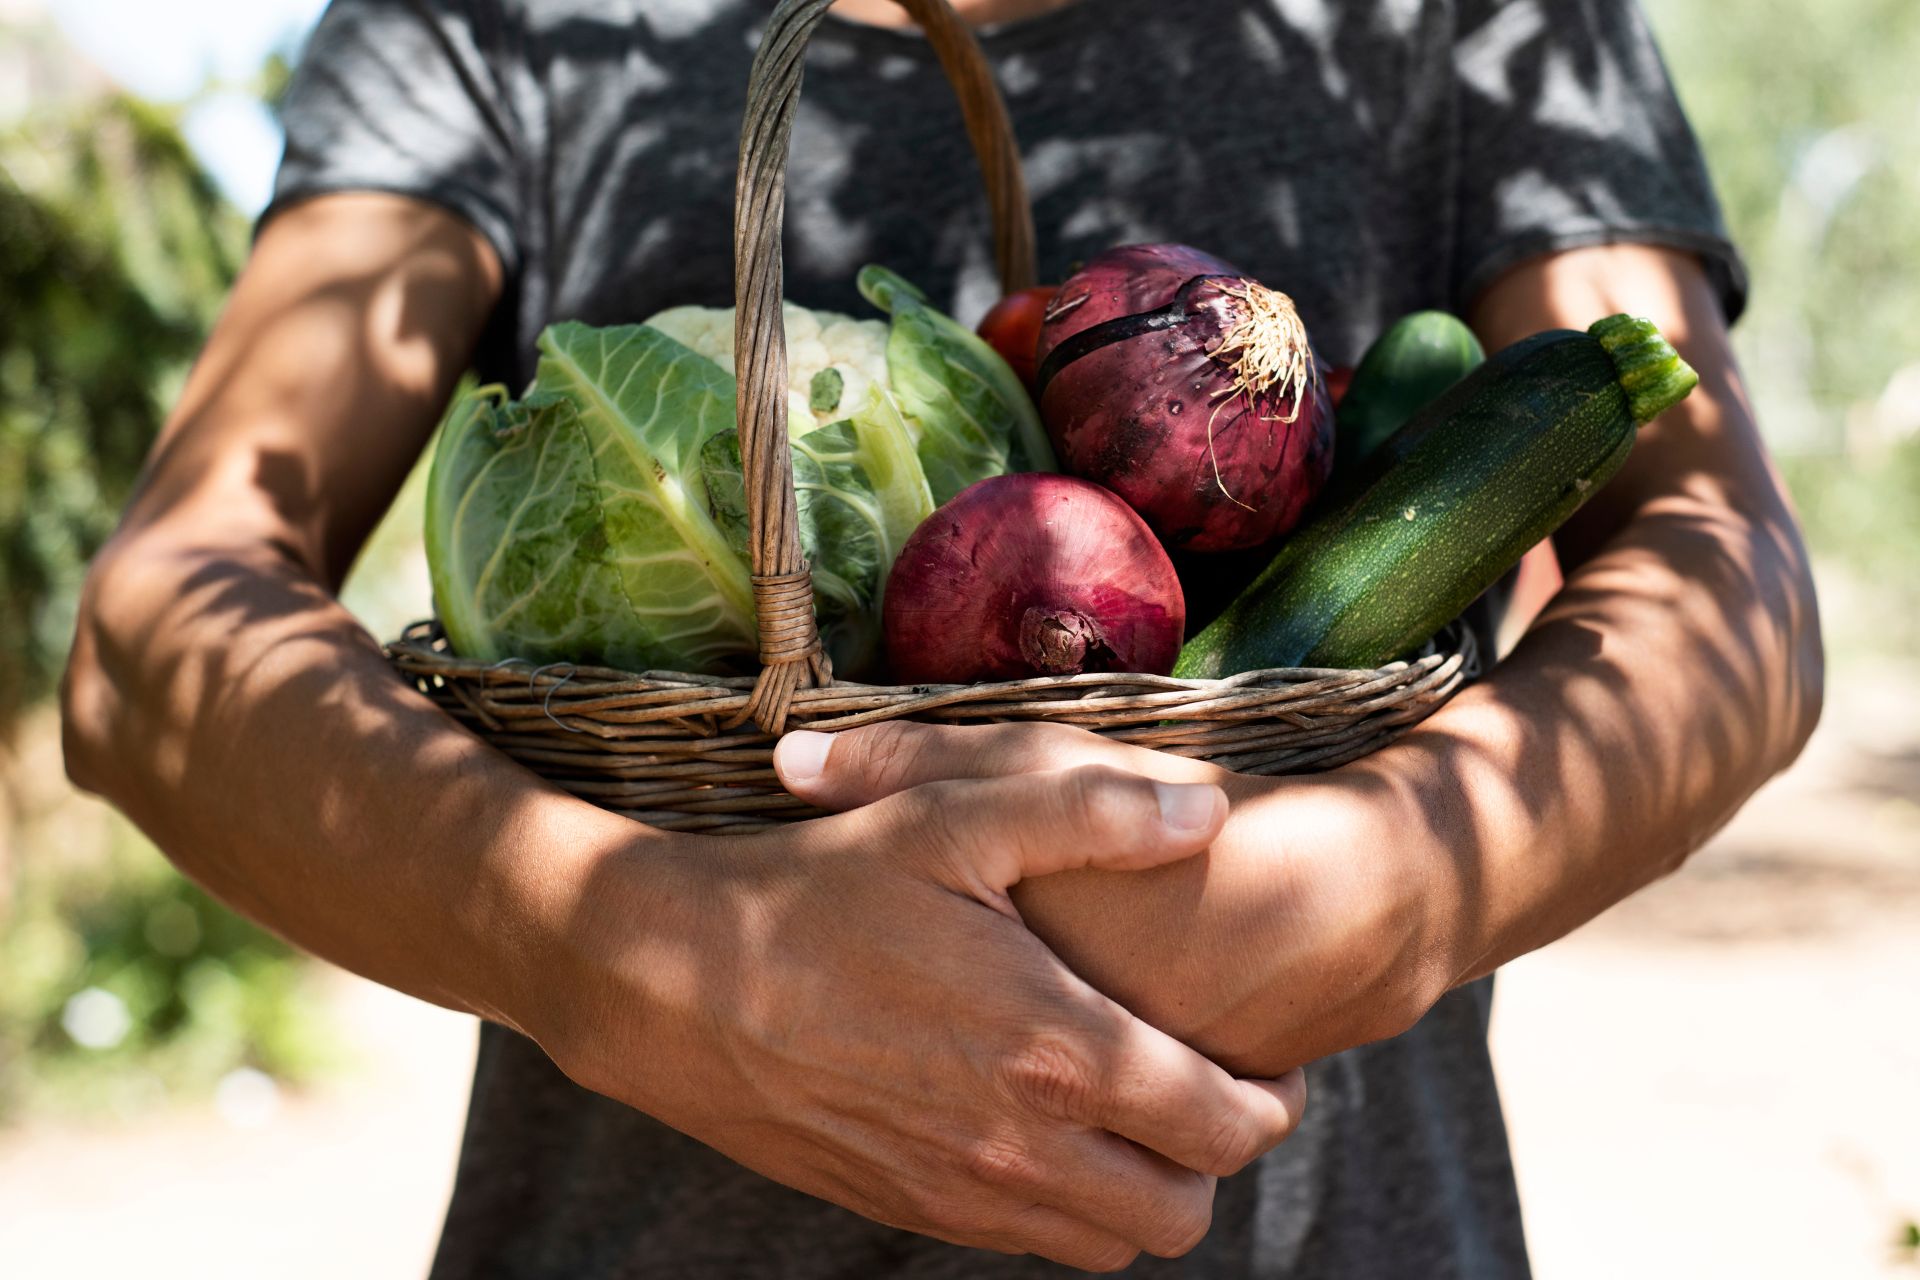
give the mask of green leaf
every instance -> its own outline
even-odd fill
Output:
[[[922,291],[887,269],[870,265],[859,272],[858,285],[865,298],[893,316],[887,347],[888,377],[902,412],[915,429],[919,457],[936,502],[942,503],[976,480],[1013,471],[1054,471],[1057,467],[1048,438],[1026,389],[1006,362],[979,337],[928,304]]]
[[[852,444],[851,460],[865,476],[875,504],[877,522],[882,529],[885,555],[881,584],[907,538],[934,509],[936,504],[909,428],[893,399],[877,386],[871,389],[866,402],[842,425],[848,428]]]
[[[688,475],[697,464],[698,450],[707,437],[734,426],[735,381],[724,368],[659,331],[639,325],[600,328],[570,321],[547,328],[540,337],[541,358],[528,399],[536,403],[549,394],[566,394],[604,433],[620,427],[629,453],[649,452],[673,477]]]
[[[499,390],[458,401],[449,413],[427,485],[428,550],[437,608],[456,651],[471,658],[602,663],[630,669],[726,670],[756,650],[748,564],[709,515],[699,463],[703,443],[732,425],[734,382],[727,372],[670,338],[642,326],[601,329],[565,323],[543,332],[536,380],[521,401],[499,404]]]
[[[879,650],[879,591],[892,561],[878,502],[866,475],[854,459],[856,445],[851,424],[844,421],[818,429],[792,442],[796,493],[802,540],[812,572],[817,614],[824,641],[837,668],[851,676],[875,665]]]
[[[745,562],[751,563],[750,528],[747,510],[742,458],[738,430],[730,429],[707,439],[702,448],[701,471],[710,511],[715,524],[737,555]]]
[[[816,372],[810,381],[810,408],[817,413],[829,413],[839,408],[845,385],[845,376],[837,369],[830,366]]]

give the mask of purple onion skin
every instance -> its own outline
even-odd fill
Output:
[[[1082,266],[1055,294],[1047,309],[1048,322],[1043,326],[1037,356],[1042,362],[1060,340],[1093,324],[1163,308],[1186,282],[1198,276],[1244,277],[1244,273],[1231,264],[1195,248],[1177,244],[1136,244],[1117,247],[1100,254]]]
[[[1042,387],[1040,409],[1065,469],[1108,487],[1124,498],[1171,548],[1225,552],[1265,544],[1292,528],[1325,482],[1332,466],[1333,414],[1323,379],[1311,378],[1297,415],[1291,395],[1233,393],[1234,375],[1228,364],[1211,356],[1240,312],[1229,292],[1258,283],[1212,255],[1179,245],[1135,245],[1100,254],[1061,288],[1049,310],[1037,353],[1042,366],[1058,344],[1095,324],[1163,310],[1178,299],[1188,312],[1184,323],[1116,340],[1062,365]]]
[[[1058,474],[1028,473],[986,478],[961,491],[926,519],[904,544],[887,581],[882,624],[894,677],[908,684],[954,684],[1107,671],[1169,673],[1185,632],[1184,598],[1174,566],[1144,521],[1113,494],[1085,480]]]

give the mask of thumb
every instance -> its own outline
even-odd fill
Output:
[[[935,865],[948,869],[959,881],[953,885],[999,905],[1007,889],[1022,879],[1081,869],[1141,870],[1178,861],[1203,851],[1218,835],[1229,813],[1226,794],[1209,783],[1164,783],[1100,765],[1043,773],[933,783],[913,788],[872,806],[890,819],[901,841],[935,855]]]
[[[939,725],[893,720],[830,733],[791,730],[777,742],[772,763],[786,790],[823,808],[841,812],[932,781],[1057,771],[1083,765],[1108,765],[1150,778],[1176,782],[1216,782],[1223,771],[1201,762],[1106,739],[1080,728],[1034,722],[976,725]]]

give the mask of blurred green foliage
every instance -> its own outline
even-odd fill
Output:
[[[1917,355],[1908,340],[1920,319],[1920,244],[1920,101],[1913,74],[1920,57],[1920,7],[1907,0],[1757,0],[1734,7],[1697,0],[1646,0],[1686,107],[1706,150],[1735,235],[1754,265],[1754,304],[1739,333],[1754,382],[1775,392],[1759,397],[1778,445],[1799,452],[1840,446],[1848,407],[1878,398],[1898,366]]]
[[[117,95],[26,121],[0,138],[0,732],[25,707],[47,695],[65,657],[84,565],[106,536],[242,255],[246,227],[189,154],[171,112]]]
[[[323,1021],[312,1014],[311,967],[297,952],[228,911],[178,875],[122,822],[74,823],[56,824],[85,854],[25,860],[18,870],[11,909],[0,936],[0,1121],[19,1114],[84,1111],[126,1114],[169,1098],[199,1094],[239,1067],[253,1067],[279,1079],[300,1079],[330,1060]]]
[[[243,257],[247,224],[215,188],[180,136],[177,111],[114,94],[44,110],[0,132],[0,1103],[0,1121],[31,1109],[131,1109],[166,1097],[202,1092],[240,1066],[296,1078],[322,1059],[318,1021],[299,994],[312,969],[295,951],[222,908],[180,877],[125,823],[65,790],[46,700],[63,664],[86,562],[107,535]]]
[[[1912,652],[1920,631],[1920,411],[1920,129],[1920,7],[1911,0],[1754,0],[1733,6],[1702,0],[1642,0],[1709,161],[1731,230],[1752,268],[1752,301],[1734,336],[1762,426],[1800,505],[1810,545],[1833,591],[1822,591],[1829,639],[1840,653]],[[1857,583],[1861,601],[1839,609],[1843,592]]]

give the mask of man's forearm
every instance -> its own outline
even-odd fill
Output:
[[[1787,576],[1789,568],[1764,550],[1764,532],[1677,514],[1654,518],[1577,573],[1495,679],[1462,695],[1449,715],[1398,744],[1396,785],[1420,794],[1413,808],[1447,815],[1435,832],[1452,848],[1465,980],[1553,940],[1675,867],[1799,750],[1818,707],[1818,686],[1798,668],[1793,607],[1766,608],[1759,599],[1672,590],[1681,580],[1658,566],[1668,560],[1713,555],[1728,573],[1741,552],[1758,553],[1767,572]],[[1709,641],[1707,623],[1719,614],[1753,623],[1738,645]]]
[[[330,594],[416,457],[498,290],[498,269],[480,235],[428,205],[358,194],[299,203],[270,220],[151,458],[121,527],[89,571],[64,696],[69,771],[127,811],[185,871],[259,921],[332,960],[423,997],[497,1016],[561,868],[538,865],[583,840],[598,815],[488,751],[395,677],[371,640]]]
[[[1565,933],[1677,865],[1797,754],[1817,719],[1821,696],[1820,648],[1805,555],[1784,509],[1675,494],[1650,503],[1597,555],[1578,568],[1518,647],[1492,676],[1411,734],[1371,768],[1410,794],[1410,811],[1434,816],[1434,836],[1452,852],[1459,937],[1462,979],[1480,975]],[[1727,413],[1741,411],[1723,384],[1687,407],[1703,429],[1721,430]]]
[[[1569,581],[1511,657],[1395,746],[1326,776],[1245,784],[1227,835],[1206,858],[1134,879],[1068,876],[1022,886],[1020,904],[1038,933],[1116,999],[1237,1067],[1265,1069],[1299,1060],[1261,1029],[1284,1035],[1289,1011],[1316,983],[1348,980],[1274,941],[1306,912],[1288,860],[1341,822],[1314,820],[1330,807],[1352,816],[1350,856],[1382,867],[1382,894],[1416,882],[1429,909],[1408,936],[1375,939],[1409,981],[1379,993],[1388,1030],[1410,989],[1416,1011],[1443,985],[1467,979],[1560,936],[1678,864],[1800,749],[1819,714],[1821,656],[1811,580],[1793,519],[1763,459],[1709,296],[1697,288],[1612,295],[1606,273],[1522,298],[1492,318],[1490,348],[1537,330],[1642,303],[1701,367],[1702,387],[1662,422],[1616,493],[1571,528]]]
[[[394,677],[372,640],[321,587],[264,545],[238,550],[169,541],[164,530],[117,544],[94,570],[67,684],[67,750],[75,777],[120,805],[181,867],[219,896],[307,949],[390,985],[443,1004],[501,1018],[508,993],[521,986],[545,912],[560,912],[569,868],[550,864],[584,855],[612,819],[548,787],[487,748]],[[620,824],[627,840],[644,829]]]

